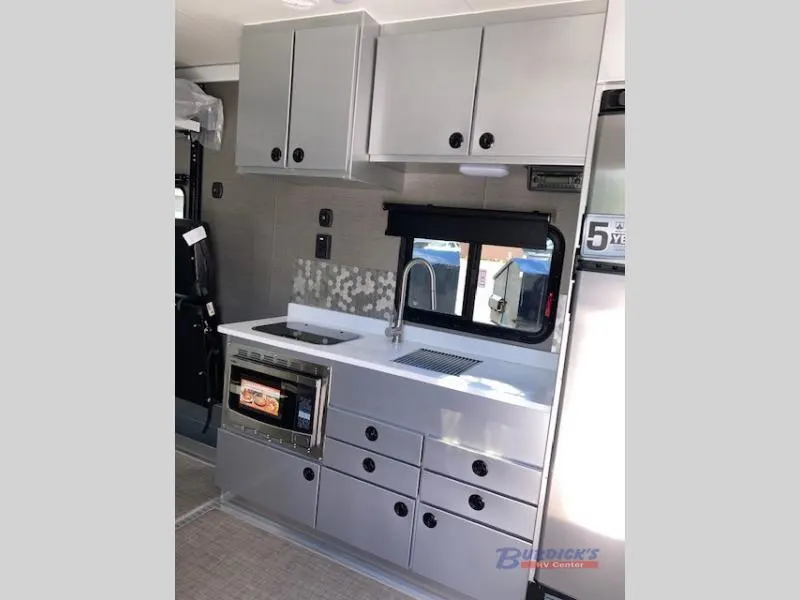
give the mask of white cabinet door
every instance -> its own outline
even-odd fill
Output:
[[[368,552],[404,568],[408,567],[414,518],[415,502],[408,498],[329,469],[323,467],[320,484],[317,529],[359,549]]]
[[[530,157],[530,162],[542,164],[583,165],[584,161],[601,48],[604,20],[603,13],[486,26],[485,30],[475,112],[475,121],[471,150],[473,156]]]
[[[499,560],[503,555],[501,550],[508,547],[510,554],[530,548],[530,544],[478,524],[420,503],[417,509],[411,564],[412,571],[478,600],[525,600],[528,580],[528,570],[520,567],[499,568]]]
[[[286,149],[288,129],[292,71],[293,31],[267,31],[245,28],[242,36],[238,93],[236,144],[236,165],[240,167],[278,168],[286,166]]]
[[[342,171],[347,169],[352,135],[353,103],[355,84],[357,53],[360,29],[358,25],[345,25],[297,30],[295,34],[294,67],[289,137],[288,166],[298,169]]]
[[[314,527],[316,512],[320,465],[316,462],[312,462],[253,440],[220,429],[218,433],[216,475],[217,484],[225,492],[230,492],[268,511],[310,527]]]
[[[598,80],[599,83],[614,82],[620,82],[625,81],[625,0],[609,0]]]
[[[465,29],[427,32],[383,36],[379,38],[378,44],[369,151],[371,155],[414,156],[464,156],[468,154],[482,31],[481,26]]]

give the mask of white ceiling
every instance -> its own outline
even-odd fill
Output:
[[[239,39],[242,25],[270,21],[343,12],[364,9],[380,23],[385,23],[521,7],[552,3],[558,0],[355,0],[342,4],[329,0],[317,0],[317,5],[309,9],[299,9],[288,6],[281,0],[176,0],[176,66],[198,66],[237,63]]]

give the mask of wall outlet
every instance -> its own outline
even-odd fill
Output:
[[[329,260],[331,255],[331,246],[332,236],[328,234],[318,234],[316,237],[315,258]]]

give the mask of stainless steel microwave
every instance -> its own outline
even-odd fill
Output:
[[[222,414],[222,423],[224,427],[236,429],[256,437],[286,445],[292,449],[316,457],[321,457],[330,375],[330,368],[237,343],[230,343],[226,361],[224,403]]]

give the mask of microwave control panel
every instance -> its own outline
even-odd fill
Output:
[[[298,397],[296,419],[295,426],[297,432],[310,433],[312,428],[313,399],[301,393]]]

